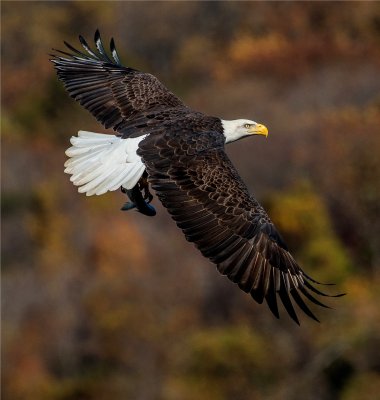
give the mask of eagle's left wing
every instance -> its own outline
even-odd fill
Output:
[[[139,124],[144,125],[146,115],[155,111],[162,111],[175,108],[185,108],[183,102],[171,92],[154,76],[122,65],[112,38],[110,45],[111,55],[110,57],[105,50],[99,32],[97,30],[94,38],[96,50],[91,49],[83,37],[79,36],[80,41],[84,51],[79,51],[69,44],[65,42],[70,52],[55,50],[61,55],[54,55],[51,60],[54,64],[59,78],[71,96],[94,115],[106,128],[112,128],[126,138],[131,135],[130,120],[140,120]],[[138,125],[133,128],[132,133],[146,133]]]
[[[204,256],[216,264],[219,271],[248,293],[260,304],[265,299],[273,314],[278,317],[277,299],[278,295],[292,319],[298,323],[298,319],[290,298],[310,317],[317,320],[302,298],[301,294],[315,304],[326,307],[313,296],[312,292],[323,296],[327,296],[314,287],[311,282],[318,283],[306,275],[293,258],[281,237],[263,209],[251,195],[224,151],[224,136],[217,132],[192,132],[185,128],[174,128],[167,132],[151,135],[141,142],[139,152],[146,166],[150,182],[162,203],[185,234],[187,240],[194,243]]]

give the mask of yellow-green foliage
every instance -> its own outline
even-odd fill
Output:
[[[346,250],[340,241],[334,230],[326,207],[321,197],[314,191],[309,183],[304,182],[297,185],[285,192],[278,193],[271,196],[268,203],[269,207],[269,213],[273,221],[289,246],[291,250],[295,251],[304,268],[308,271],[310,275],[320,277],[320,281],[336,281],[344,278],[350,265],[349,258]]]
[[[237,326],[229,328],[206,329],[191,335],[187,342],[187,352],[183,369],[182,381],[185,398],[192,398],[207,399],[210,392],[214,399],[220,399],[239,398],[254,388],[251,396],[256,392],[265,392],[274,380],[281,375],[280,361],[284,356],[278,347],[263,336],[245,326]],[[269,351],[275,352],[278,362],[277,366],[273,366],[272,362],[267,356]]]

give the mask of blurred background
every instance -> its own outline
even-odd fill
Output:
[[[2,212],[3,398],[15,400],[85,400],[128,399],[147,400],[312,399],[374,400],[380,389],[380,2],[268,2],[64,2],[2,2]],[[185,239],[156,198],[157,216],[151,219],[137,213],[118,211],[126,198],[119,191],[91,199],[79,194],[63,172],[64,151],[79,129],[105,132],[92,116],[65,93],[48,59],[52,47],[63,49],[63,39],[77,46],[79,33],[91,40],[98,27],[106,43],[113,36],[124,64],[153,73],[192,108],[227,119],[246,117],[263,123],[269,127],[269,140],[253,139],[229,145],[227,151],[252,193],[263,203],[304,269],[317,280],[337,282],[334,292],[348,292],[344,298],[326,300],[334,310],[313,309],[322,321],[321,325],[301,315],[301,327],[296,326],[282,309],[282,319],[276,320],[265,305],[260,306],[221,275]]]

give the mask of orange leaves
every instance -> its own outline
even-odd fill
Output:
[[[99,219],[97,224],[92,224],[94,230],[91,235],[92,239],[90,254],[89,255],[98,273],[108,280],[117,280],[128,271],[128,275],[133,276],[137,279],[142,278],[146,272],[147,256],[145,246],[145,242],[139,231],[127,217],[123,212],[113,212],[102,223]]]
[[[262,71],[266,68],[273,68],[273,62],[281,63],[284,59],[286,60],[288,54],[291,49],[291,44],[283,37],[276,33],[275,33],[264,36],[256,37],[250,35],[239,37],[232,42],[228,51],[229,58],[231,59],[232,64],[238,69],[246,72],[257,69]]]

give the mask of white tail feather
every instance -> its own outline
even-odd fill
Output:
[[[122,186],[127,189],[131,189],[135,186],[146,168],[137,154],[138,143],[145,138],[145,136],[134,138],[123,139],[117,136],[84,131],[79,131],[77,137],[73,137],[69,140],[73,146],[66,150],[66,154],[69,158],[65,163],[65,173],[72,175],[70,178],[74,185],[79,186],[78,191],[81,193],[86,193],[87,196],[104,194],[108,191],[113,191]]]

